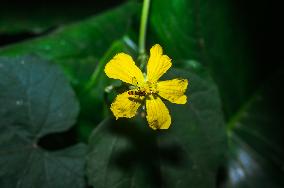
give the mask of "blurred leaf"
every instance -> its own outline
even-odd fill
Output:
[[[268,187],[279,188],[284,186],[284,164],[283,160],[284,156],[283,147],[284,149],[283,127],[284,121],[282,108],[284,105],[282,86],[278,83],[282,83],[284,77],[283,72],[275,75],[273,79],[270,80],[246,103],[232,119],[229,125],[228,129],[230,137],[229,147],[230,151],[228,173],[228,181],[225,187],[240,188],[264,188]]]
[[[165,49],[172,59],[177,64],[177,60],[183,60],[188,59],[200,62],[210,68],[213,77],[218,85],[226,118],[228,118],[238,110],[240,104],[245,101],[254,89],[252,83],[253,73],[247,45],[242,31],[233,16],[234,11],[231,6],[232,1],[222,0],[217,2],[210,0],[205,0],[201,1],[195,0],[157,0],[152,2],[151,21],[151,25],[154,33]]]
[[[181,77],[189,79],[190,85],[187,95],[189,96],[189,102],[185,105],[176,105],[166,102],[172,116],[172,124],[169,130],[159,131],[154,131],[149,128],[145,119],[140,117],[145,111],[140,112],[134,120],[117,120],[107,119],[95,128],[90,138],[89,146],[89,152],[87,166],[87,174],[90,184],[97,188],[104,187],[198,187],[215,187],[219,165],[224,158],[224,153],[226,146],[225,128],[223,120],[218,92],[214,83],[205,72],[199,72],[191,70],[190,72],[174,69],[167,74],[164,79],[176,77]]]
[[[122,38],[126,33],[131,20],[131,16],[138,11],[138,3],[127,3],[117,8],[86,20],[63,27],[48,35],[0,49],[0,55],[17,56],[27,54],[36,54],[63,66],[65,71],[74,85],[82,84],[88,80],[98,61],[108,48],[109,48],[113,41]]]
[[[91,15],[95,14],[120,3],[122,1],[114,1],[106,0],[102,2],[98,1],[85,0],[81,1],[68,1],[66,0],[56,1],[40,0],[42,1],[30,0],[25,0],[24,2],[12,0],[1,2],[0,11],[0,34],[17,34],[22,32],[39,33],[51,28],[57,26],[81,19]]]
[[[3,187],[68,187],[84,187],[84,176],[83,172],[84,166],[84,162],[85,146],[81,144],[76,145],[62,150],[51,152],[41,147],[38,143],[42,137],[49,134],[68,130],[75,123],[78,113],[79,107],[73,91],[62,73],[57,66],[49,64],[43,60],[32,56],[12,58],[0,57],[0,126],[1,130],[0,135],[0,186]]]

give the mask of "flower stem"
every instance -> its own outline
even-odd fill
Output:
[[[145,47],[146,36],[147,26],[148,17],[150,2],[152,0],[144,0],[143,2],[143,6],[142,11],[140,24],[139,39],[139,55],[138,59],[140,60],[140,67],[143,68],[146,60]]]
[[[105,65],[109,59],[109,58],[113,53],[117,51],[116,49],[120,49],[122,44],[121,43],[120,41],[115,41],[111,46],[106,52],[98,63],[98,64],[91,76],[89,80],[86,84],[84,91],[84,92],[88,92],[93,88],[94,88],[97,83],[98,83],[99,79],[101,76],[103,72]]]

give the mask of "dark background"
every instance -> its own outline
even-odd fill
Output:
[[[282,48],[283,34],[282,23],[283,11],[281,11],[281,3],[278,1],[265,0],[257,1],[235,0],[231,0],[236,22],[242,27],[247,34],[248,43],[251,47],[253,54],[256,74],[258,78],[267,76],[275,71],[279,66],[284,67],[282,62],[283,56]],[[48,22],[50,26],[35,32],[27,31],[23,30],[12,34],[4,32],[0,29],[0,46],[3,46],[11,44],[24,40],[46,34],[55,29],[62,24],[68,23],[85,18],[116,6],[126,1],[124,0],[108,0],[104,1],[92,0],[83,0],[79,1],[73,0],[49,1],[45,0],[27,0],[23,1],[9,0],[1,0],[0,13],[0,20],[9,20],[4,23],[9,21],[9,25],[20,24],[22,20],[27,20],[32,19],[38,22]]]

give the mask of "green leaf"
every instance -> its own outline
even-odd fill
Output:
[[[63,66],[65,71],[74,85],[82,84],[88,80],[98,61],[105,52],[110,46],[114,40],[121,39],[126,33],[131,22],[131,18],[138,10],[138,3],[127,3],[117,8],[74,24],[67,25],[46,36],[41,37],[13,45],[0,49],[0,55],[16,56],[28,54],[36,54]]]
[[[140,112],[134,120],[119,120],[107,119],[94,129],[89,142],[89,153],[87,163],[87,174],[90,184],[97,188],[106,187],[203,187],[216,187],[218,168],[224,157],[224,153],[226,146],[225,128],[223,120],[218,92],[214,83],[204,71],[197,71],[191,70],[190,72],[174,69],[168,73],[164,79],[179,77],[187,78],[190,83],[189,89],[187,93],[189,100],[186,105],[178,105],[166,103],[169,108],[172,119],[172,124],[170,129],[162,131],[153,131],[147,124],[144,111]],[[144,119],[140,118],[144,115]]]
[[[36,33],[40,33],[48,29],[68,23],[82,19],[111,7],[122,2],[117,1],[115,2],[108,1],[107,3],[103,2],[96,2],[87,0],[70,2],[66,1],[29,1],[22,3],[15,0],[3,1],[0,8],[0,34],[15,34],[23,32]]]
[[[284,174],[284,164],[283,160],[284,156],[283,147],[284,147],[283,130],[284,121],[282,108],[284,104],[282,86],[278,84],[283,82],[283,71],[275,75],[273,79],[269,80],[259,91],[255,93],[231,120],[228,125],[229,139],[229,147],[230,151],[229,155],[228,172],[228,179],[225,187],[240,188],[252,188],[257,187],[261,188],[272,187],[284,187],[284,182],[283,178]]]
[[[209,0],[198,1],[200,0],[157,0],[152,2],[151,17],[152,32],[157,36],[155,43],[160,42],[164,47],[167,54],[172,58],[175,65],[180,64],[186,59],[197,61],[208,67],[219,88],[223,107],[227,119],[238,110],[240,104],[247,99],[255,87],[251,81],[253,77],[252,64],[250,59],[245,37],[237,22],[233,18],[233,10],[229,1],[223,0],[217,2]]]
[[[84,166],[85,145],[79,144],[62,150],[50,152],[39,145],[39,140],[44,136],[51,134],[68,130],[75,122],[79,110],[79,106],[73,91],[62,73],[57,66],[48,63],[42,59],[30,56],[11,58],[0,57],[0,125],[1,130],[0,135],[0,187],[31,187],[31,185],[35,187],[84,187],[84,176],[83,172]]]

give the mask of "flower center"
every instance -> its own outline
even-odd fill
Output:
[[[144,82],[146,83],[140,85],[139,88],[140,91],[145,92],[146,95],[154,94],[158,93],[157,88],[157,83],[152,83],[148,81]]]

